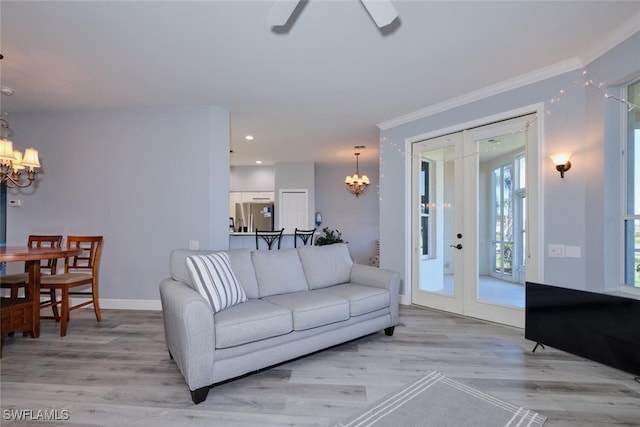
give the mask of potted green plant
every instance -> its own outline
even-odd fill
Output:
[[[319,246],[332,244],[337,243],[344,243],[341,234],[338,230],[333,230],[325,226],[322,230],[324,234],[316,238],[315,245],[319,245]]]

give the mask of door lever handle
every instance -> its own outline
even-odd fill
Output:
[[[458,243],[460,244],[454,245],[450,245],[450,247],[460,250],[463,248],[462,244]]]

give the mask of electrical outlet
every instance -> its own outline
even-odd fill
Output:
[[[563,258],[565,257],[565,245],[554,244],[550,244],[549,246],[548,244],[548,256],[550,257]]]
[[[199,248],[199,241],[195,240],[190,240],[189,243],[189,249],[194,250],[200,249]]]

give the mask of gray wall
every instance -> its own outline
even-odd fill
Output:
[[[624,110],[618,101],[606,99],[597,84],[622,85],[640,76],[640,32],[636,34],[588,66],[588,78],[594,79],[596,86],[589,86],[579,83],[582,78],[582,70],[578,70],[496,95],[382,131],[380,136],[381,150],[380,209],[381,265],[404,273],[408,261],[405,255],[408,243],[404,230],[407,218],[405,192],[397,190],[406,188],[404,139],[543,102],[548,113],[538,120],[544,120],[541,151],[542,199],[537,202],[543,204],[543,234],[541,243],[545,249],[550,242],[582,247],[582,258],[547,258],[547,250],[542,261],[545,282],[574,288],[599,291],[619,285],[620,257],[618,236],[619,220],[615,210],[619,204],[619,179],[620,135],[617,130]],[[572,168],[562,181],[547,156],[559,151],[573,151]],[[551,99],[558,98],[561,90],[566,91],[560,97],[560,102],[550,103]]]
[[[194,106],[167,108],[122,110],[14,113],[9,116],[14,142],[18,147],[35,146],[40,152],[42,168],[37,187],[17,192],[11,189],[8,198],[22,200],[22,207],[8,207],[7,241],[9,245],[25,244],[28,234],[101,234],[105,237],[100,279],[100,296],[105,308],[120,300],[155,300],[147,305],[157,306],[159,281],[168,276],[168,256],[173,248],[188,246],[190,240],[198,240],[201,248],[227,249],[228,245],[229,157],[229,113],[214,107]],[[137,306],[144,307],[144,301],[138,301]]]
[[[258,165],[254,166],[231,166],[230,171],[230,191],[239,192],[273,192],[274,190],[275,171],[274,166],[263,166]]]
[[[320,229],[327,227],[340,230],[344,240],[348,242],[349,251],[355,262],[361,264],[369,264],[369,258],[375,255],[376,243],[379,236],[379,197],[378,193],[379,173],[379,164],[375,163],[360,163],[360,171],[368,176],[371,182],[369,191],[357,199],[345,189],[344,180],[346,176],[354,173],[354,165],[350,163],[334,165],[316,164],[316,210],[322,212],[323,220]],[[394,229],[400,234],[400,229],[395,227],[389,227]]]

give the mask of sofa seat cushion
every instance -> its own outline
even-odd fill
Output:
[[[260,298],[267,296],[309,290],[307,282],[298,253],[293,247],[288,249],[268,251],[267,250],[251,252],[252,260],[256,275]]]
[[[357,316],[388,307],[390,303],[390,296],[388,290],[381,288],[360,285],[349,283],[334,286],[314,291],[320,293],[325,293],[347,299],[350,304],[350,316]]]
[[[216,348],[228,348],[289,333],[293,330],[291,310],[285,307],[257,299],[252,299],[215,314],[214,318],[216,335],[215,342]]]
[[[293,320],[293,329],[297,331],[309,329],[349,319],[349,301],[345,298],[327,293],[318,293],[315,291],[305,291],[287,294],[277,295],[263,298],[263,300],[288,308],[292,312]]]

